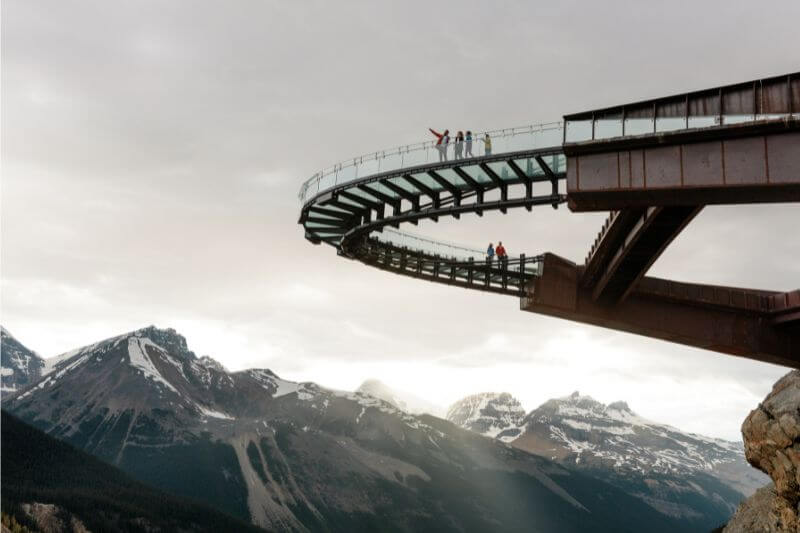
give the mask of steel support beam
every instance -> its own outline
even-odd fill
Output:
[[[758,127],[750,126],[730,127],[701,134],[693,132],[651,135],[644,139],[637,138],[619,141],[594,141],[564,147],[567,158],[567,187],[569,208],[574,211],[591,211],[654,206],[794,202],[800,200],[800,120],[792,119]]]
[[[501,193],[501,202],[507,201],[508,197],[508,184],[498,176],[496,172],[490,167],[485,163],[480,163],[479,166],[500,189]],[[503,214],[507,213],[507,210],[503,208],[499,209]]]
[[[703,207],[693,206],[677,206],[673,207],[652,207],[642,211],[638,218],[627,232],[619,232],[613,244],[613,252],[594,283],[585,283],[585,285],[593,285],[592,298],[607,303],[615,303],[625,299],[632,289],[655,261],[672,241],[700,211]],[[626,217],[617,217],[617,221],[624,221]]]
[[[527,311],[655,338],[723,353],[791,367],[800,368],[800,323],[793,321],[781,323],[779,319],[800,311],[800,292],[782,293],[676,282],[644,277],[624,301],[612,306],[606,306],[594,300],[590,290],[581,286],[582,267],[552,254],[544,254],[541,277],[532,278],[527,284],[525,296],[521,298],[521,309]],[[779,309],[775,301],[794,302]]]

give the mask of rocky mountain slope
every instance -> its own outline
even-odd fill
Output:
[[[508,393],[482,393],[466,397],[451,405],[447,411],[446,419],[461,427],[492,438],[496,438],[504,442],[511,442],[520,435],[522,422],[525,417],[525,412],[518,400]]]
[[[745,462],[741,444],[686,433],[672,427],[647,420],[634,413],[624,401],[606,405],[576,392],[569,396],[550,400],[520,419],[506,417],[482,407],[488,398],[508,395],[483,395],[467,398],[456,404],[465,412],[482,413],[478,416],[466,417],[467,423],[454,414],[448,418],[458,424],[491,437],[497,430],[485,428],[507,427],[505,435],[516,434],[516,438],[504,439],[516,447],[578,469],[612,483],[666,515],[682,518],[695,529],[710,529],[727,521],[741,500],[770,480]],[[465,406],[479,405],[479,409],[469,410]],[[505,403],[514,404],[515,400],[506,399]]]
[[[417,531],[637,531],[645,523],[650,531],[674,531],[686,525],[681,519],[667,516],[617,487],[553,462],[464,430],[436,417],[411,415],[373,396],[328,390],[313,384],[284,381],[267,369],[232,372],[197,358],[187,347],[185,339],[173,331],[150,327],[84,347],[62,357],[52,371],[33,385],[4,399],[3,407],[46,432],[115,465],[141,481],[173,493],[209,503],[219,509],[272,530],[293,531],[319,530],[338,531],[388,530]]]
[[[23,388],[39,379],[45,367],[45,360],[23,345],[7,331],[4,327],[0,326],[0,390],[4,393],[10,393]]]
[[[264,531],[245,522],[232,518],[209,507],[188,502],[136,482],[118,469],[45,434],[3,411],[0,426],[2,430],[2,510],[39,531],[94,532],[158,531],[163,532],[180,531],[191,533],[228,531],[251,532]]]

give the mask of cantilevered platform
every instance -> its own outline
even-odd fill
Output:
[[[334,246],[338,254],[398,274],[471,289],[520,296],[522,309],[800,368],[800,291],[785,293],[684,284],[647,278],[646,271],[706,204],[788,202],[800,201],[800,73],[787,75],[565,116],[564,122],[490,131],[493,152],[484,150],[484,131],[476,134],[469,157],[455,159],[452,141],[444,159],[433,143],[422,143],[376,152],[348,160],[315,174],[301,186],[301,223],[308,241]],[[481,251],[395,230],[403,224],[495,210],[505,213],[511,208],[557,207],[567,201],[571,210],[612,210],[582,265],[576,265],[551,254],[532,253],[489,262]],[[696,293],[727,296],[726,302],[688,295]],[[655,290],[668,283],[670,291]]]

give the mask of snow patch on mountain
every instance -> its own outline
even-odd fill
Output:
[[[235,418],[227,414],[204,407],[205,406],[197,405],[198,409],[204,416],[228,420],[234,420]]]
[[[281,379],[271,371],[266,369],[250,369],[245,372],[253,378],[267,390],[268,390],[273,398],[277,398],[294,393],[298,393],[298,398],[302,400],[309,400],[313,398],[313,392],[311,389],[311,384],[294,382]]]
[[[147,353],[147,346],[163,352],[163,349],[148,338],[136,337],[128,337],[128,349],[129,361],[131,365],[142,372],[145,377],[163,385],[175,392],[178,393],[177,389],[162,376],[153,363]]]

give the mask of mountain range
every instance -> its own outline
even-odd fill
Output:
[[[647,503],[664,514],[681,518],[709,528],[722,523],[731,515],[741,500],[769,482],[769,478],[746,462],[742,444],[684,432],[673,427],[648,420],[635,414],[625,402],[619,401],[607,405],[575,392],[569,396],[550,400],[525,415],[517,400],[507,393],[486,393],[467,397],[455,403],[448,411],[448,420],[465,428],[507,442],[512,446],[566,465],[609,482]]]
[[[284,380],[266,368],[229,372],[211,357],[198,357],[188,349],[186,340],[173,330],[148,327],[69,352],[39,365],[34,354],[14,339],[17,360],[42,368],[37,379],[14,383],[15,391],[3,396],[3,408],[43,431],[120,468],[140,482],[182,497],[207,503],[221,511],[269,529],[293,531],[359,531],[372,530],[425,531],[639,531],[644,523],[650,531],[702,530],[725,521],[742,494],[715,477],[700,488],[706,496],[676,503],[671,499],[638,492],[654,475],[620,467],[606,480],[598,472],[609,468],[588,458],[599,454],[578,453],[565,442],[543,435],[534,443],[538,425],[567,426],[575,417],[556,410],[549,422],[522,413],[509,394],[500,401],[472,401],[483,415],[476,417],[467,409],[450,409],[459,424],[428,415],[414,414],[363,390],[350,393]],[[667,473],[655,480],[667,486],[680,476]],[[706,510],[706,501],[716,501],[718,506]],[[565,433],[574,445],[581,437]]]

